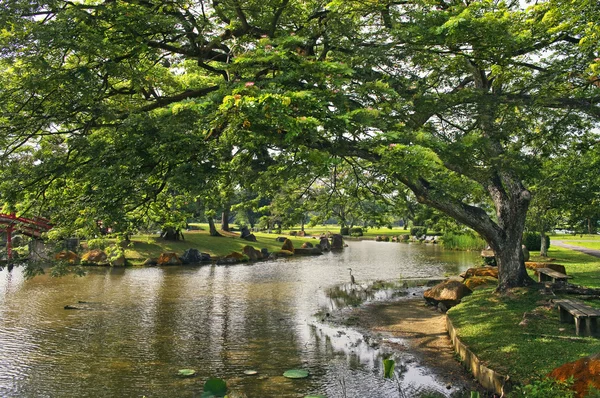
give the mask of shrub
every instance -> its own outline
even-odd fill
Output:
[[[349,227],[341,227],[340,230],[340,234],[344,236],[346,236],[350,234],[349,231],[350,230]]]
[[[445,249],[464,250],[483,250],[487,245],[485,241],[480,237],[470,233],[456,233],[448,232],[442,236],[441,240],[443,245]]]
[[[87,244],[88,250],[99,249],[99,250],[103,250],[107,247],[108,247],[110,242],[108,240],[101,238],[97,239],[91,239],[87,241]]]
[[[522,387],[517,387],[514,391],[509,394],[509,397],[514,398],[524,397],[533,398],[571,398],[575,396],[574,390],[569,389],[573,382],[572,380],[564,381],[560,381],[550,378],[545,378],[541,380],[536,380],[530,384]]]
[[[411,228],[410,233],[411,236],[419,237],[423,236],[427,234],[427,227],[421,226],[416,226]]]
[[[361,227],[354,227],[350,230],[352,236],[363,236],[363,231]]]
[[[522,242],[526,247],[529,251],[541,251],[541,238],[539,232],[527,232],[523,234],[523,240]],[[550,246],[550,239],[547,235],[545,238],[546,240],[547,248],[551,247]]]

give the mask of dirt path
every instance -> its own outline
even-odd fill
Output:
[[[445,327],[445,315],[426,305],[424,299],[420,298],[382,304],[371,304],[353,311],[353,315],[358,320],[358,324],[376,337],[385,338],[394,337],[404,339],[409,346],[408,350],[418,358],[419,363],[431,369],[445,383],[463,388],[467,391],[472,390],[478,390],[483,391],[473,378],[455,358],[453,349]]]

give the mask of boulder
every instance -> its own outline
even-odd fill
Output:
[[[245,255],[237,252],[233,252],[223,257],[225,259],[234,259],[240,261],[244,260],[246,258]]]
[[[298,232],[296,231],[290,231],[289,235],[292,236],[297,236]]]
[[[497,277],[481,276],[472,276],[467,279],[463,282],[469,289],[474,290],[479,287],[484,287],[497,286],[498,282]]]
[[[329,251],[331,248],[331,246],[328,238],[326,237],[321,237],[320,240],[319,244],[321,247],[323,251]]]
[[[343,239],[342,235],[338,234],[333,234],[331,238],[331,249],[334,250],[339,250],[343,249],[344,246]]]
[[[254,234],[250,234],[246,236],[243,239],[250,242],[257,242],[257,239],[255,235]]]
[[[145,266],[150,267],[157,266],[158,264],[158,260],[154,258],[147,258],[142,265]]]
[[[535,262],[525,262],[526,269],[527,268],[535,271],[538,268],[549,268],[561,273],[566,274],[566,271],[564,266],[560,264],[553,263]]]
[[[379,242],[383,241],[383,237],[381,236],[376,236],[375,240],[378,242]]]
[[[549,376],[560,381],[565,381],[571,378],[575,381],[571,387],[575,391],[577,397],[586,397],[591,385],[592,386],[600,390],[600,353],[598,353],[588,357],[582,358],[576,361],[564,364],[550,372]]]
[[[166,252],[161,254],[157,260],[157,264],[162,266],[165,265],[181,265],[181,261],[175,252]]]
[[[403,234],[399,236],[399,240],[403,242],[408,242],[410,238],[411,237],[407,234]]]
[[[70,264],[78,264],[79,262],[79,257],[75,252],[68,250],[63,250],[55,255],[55,260],[60,261],[65,261],[69,263]]]
[[[304,231],[299,231],[297,234],[297,236],[302,237],[306,236],[306,232]]]
[[[301,247],[301,248],[305,249],[308,248],[312,248],[314,247],[312,243],[308,242],[304,242]]]
[[[281,250],[289,251],[293,253],[294,253],[294,247],[292,241],[288,239],[285,239],[285,240],[283,243]]]
[[[312,248],[301,248],[295,249],[294,254],[299,255],[319,255],[323,254],[322,250],[320,248],[314,247],[310,247]]]
[[[275,254],[278,257],[287,257],[295,255],[293,254],[295,253],[287,250],[283,250],[283,249],[275,253],[271,253],[271,255]]]
[[[85,265],[108,265],[107,256],[105,252],[99,249],[93,249],[83,254],[81,258],[81,263]]]
[[[288,239],[285,237],[278,237],[274,239],[279,242],[280,242],[284,243],[282,242],[286,242],[284,241]]]
[[[262,252],[249,245],[247,245],[242,248],[242,253],[247,256],[250,261],[256,261],[263,258]]]
[[[203,261],[202,253],[199,250],[194,248],[191,248],[186,250],[183,254],[180,259],[183,264],[197,264]]]
[[[472,277],[490,277],[498,279],[498,271],[497,267],[486,266],[482,267],[470,268],[464,272],[461,276],[466,279]]]
[[[267,248],[262,248],[261,251],[262,256],[264,259],[269,258],[269,254],[270,254]]]
[[[243,240],[244,239],[250,235],[252,235],[251,234],[247,226],[243,226],[240,231],[240,236]]]
[[[109,259],[110,265],[115,267],[119,267],[127,265],[126,264],[126,259],[124,253],[121,253]]]
[[[429,289],[424,292],[424,297],[429,304],[437,305],[439,302],[443,302],[445,306],[449,308],[459,303],[463,297],[471,294],[472,290],[462,283],[455,280],[450,280],[438,284]]]

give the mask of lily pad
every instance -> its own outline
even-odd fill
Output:
[[[292,379],[301,379],[306,378],[309,376],[309,372],[307,370],[301,369],[293,369],[286,371],[283,375],[284,377]]]
[[[191,377],[196,375],[196,371],[192,369],[181,369],[178,371],[178,375],[182,377]]]
[[[258,373],[258,371],[254,370],[245,370],[243,373],[246,375],[257,375]]]
[[[211,394],[216,397],[224,397],[227,393],[227,387],[226,382],[222,379],[213,377],[207,380],[204,385],[204,394]]]

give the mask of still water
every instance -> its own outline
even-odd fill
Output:
[[[429,278],[458,273],[477,262],[476,254],[444,251],[436,246],[363,241],[350,243],[343,252],[314,257],[283,259],[249,265],[119,269],[91,267],[87,276],[55,278],[44,276],[25,281],[18,268],[0,271],[0,397],[200,397],[205,379],[211,376],[225,378],[229,388],[252,397],[302,397],[309,394],[322,394],[328,397],[398,397],[399,383],[407,390],[418,390],[421,384],[442,391],[445,387],[424,369],[411,367],[396,382],[381,378],[381,350],[370,347],[352,330],[341,331],[318,322],[313,314],[331,305],[324,292],[330,287],[350,281],[347,268],[352,267],[357,282],[420,277]],[[288,380],[280,375],[291,368],[307,368],[312,376],[303,380]],[[184,368],[196,369],[198,376],[190,379],[177,378],[177,371]],[[258,376],[243,376],[246,369],[258,370]],[[83,310],[65,310],[64,305],[76,305]]]

